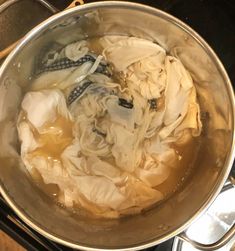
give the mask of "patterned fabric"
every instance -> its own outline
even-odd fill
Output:
[[[71,60],[67,58],[64,58],[57,61],[49,65],[45,65],[36,73],[39,74],[52,71],[56,71],[65,69],[73,67],[77,67],[87,62],[94,62],[96,61],[96,57],[93,56],[88,54],[76,61]],[[108,76],[112,75],[111,74],[109,68],[108,70],[108,65],[105,64],[101,62],[97,68],[95,72],[107,75]]]
[[[78,86],[74,88],[71,92],[68,97],[68,105],[69,105],[75,101],[77,99],[82,96],[82,95],[85,91],[92,83],[91,81],[87,81],[81,85]]]
[[[157,109],[157,100],[156,99],[152,99],[148,101],[150,105],[150,109]]]

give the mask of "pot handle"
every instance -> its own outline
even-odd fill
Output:
[[[188,237],[185,232],[180,233],[177,237],[181,240],[189,243],[195,248],[201,250],[210,251],[214,251],[222,247],[227,244],[230,240],[231,238],[235,236],[235,222],[226,233],[217,241],[213,243],[209,244],[203,244],[199,242],[193,240]],[[231,175],[228,180],[225,184],[222,190],[222,192],[227,190],[233,188],[235,184],[235,180]]]
[[[0,51],[0,60],[6,57],[17,45],[22,39],[21,37],[19,40],[10,45],[6,48]],[[3,11],[9,7],[19,1],[17,0],[9,0],[0,6],[0,12]],[[64,9],[67,9],[80,5],[84,4],[84,1],[82,0],[73,0],[71,4]],[[55,14],[58,10],[44,0],[41,0],[39,1],[49,9]]]

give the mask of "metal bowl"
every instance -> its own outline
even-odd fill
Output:
[[[234,156],[234,134],[235,102],[231,83],[221,63],[209,45],[194,31],[182,22],[170,15],[157,9],[138,4],[126,2],[111,2],[107,1],[94,3],[76,7],[53,16],[32,30],[6,59],[0,70],[0,192],[13,209],[27,224],[48,238],[70,247],[85,250],[113,249],[120,250],[137,250],[156,245],[173,237],[185,230],[193,220],[204,212],[218,195],[229,174]],[[194,168],[193,174],[188,178],[183,187],[163,203],[141,214],[116,220],[92,219],[73,214],[57,205],[45,195],[31,182],[19,156],[19,147],[15,125],[23,93],[30,83],[35,66],[35,61],[45,49],[57,42],[67,44],[80,39],[104,35],[105,34],[114,34],[134,36],[152,40],[165,48],[168,53],[178,57],[190,72],[195,83],[203,117],[203,141]],[[14,125],[11,131],[9,125]]]

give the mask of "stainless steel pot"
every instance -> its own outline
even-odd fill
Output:
[[[7,57],[0,70],[0,192],[16,213],[31,227],[48,238],[73,248],[85,250],[111,249],[122,250],[137,250],[156,245],[177,235],[183,239],[187,238],[182,232],[198,217],[207,209],[219,193],[228,177],[233,161],[235,153],[234,145],[235,101],[231,83],[221,63],[213,51],[202,38],[186,25],[177,19],[159,10],[139,4],[124,2],[111,2],[107,1],[88,4],[64,11],[50,18],[35,28],[24,38],[13,52]],[[191,73],[196,85],[203,119],[203,139],[193,173],[185,183],[183,187],[164,203],[142,214],[117,220],[92,219],[72,214],[54,203],[49,199],[32,183],[25,170],[20,158],[15,124],[23,92],[30,83],[35,65],[35,61],[45,49],[57,42],[66,44],[84,38],[104,35],[105,34],[121,34],[150,39],[160,44],[170,53],[181,59],[185,66]],[[222,241],[227,240],[235,233],[233,228]],[[210,246],[201,248],[214,250],[214,245]]]

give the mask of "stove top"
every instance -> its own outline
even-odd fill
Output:
[[[228,73],[234,87],[235,87],[235,22],[234,14],[235,12],[235,4],[234,0],[157,0],[147,1],[135,0],[138,2],[156,7],[173,15],[189,25],[195,30],[208,42],[218,55],[225,67]],[[20,38],[30,29],[38,23],[53,14],[57,9],[62,10],[70,4],[71,0],[47,0],[54,8],[47,8],[49,7],[34,0],[26,0],[16,1],[12,0],[17,3],[7,8],[0,9],[0,28],[1,32],[0,49],[1,50]],[[0,196],[0,228],[17,241],[28,250],[68,251],[72,249],[63,246],[50,241],[25,225],[14,213],[8,206],[4,200]],[[168,251],[172,250],[173,239],[155,247],[147,249],[149,251]],[[26,23],[28,28],[23,28]],[[88,0],[84,3],[93,2]],[[0,0],[0,4],[4,1],[5,0]],[[235,165],[232,172],[234,172]],[[36,17],[34,13],[37,13]]]

